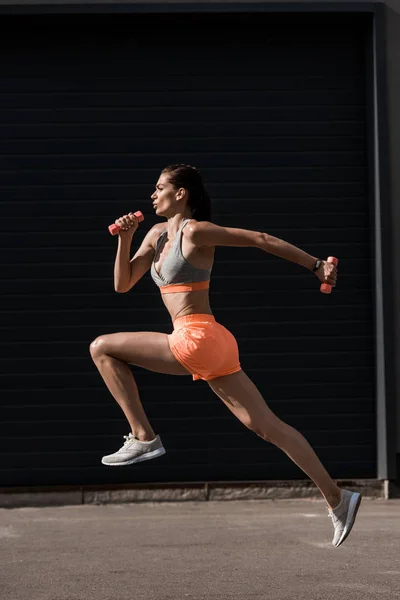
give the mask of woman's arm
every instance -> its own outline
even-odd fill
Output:
[[[160,224],[156,224],[147,233],[138,249],[130,261],[130,252],[132,237],[119,237],[118,246],[114,268],[114,287],[116,292],[121,293],[126,293],[136,284],[151,267],[152,261],[154,257],[154,244],[159,234]]]
[[[266,233],[236,228],[222,227],[206,221],[201,221],[187,226],[189,237],[194,244],[200,246],[248,246],[257,247],[267,252],[300,265],[312,271],[318,259],[295,246],[281,239],[271,236]]]

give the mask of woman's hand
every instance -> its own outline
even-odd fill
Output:
[[[118,236],[122,238],[128,238],[133,236],[138,227],[139,222],[136,216],[132,212],[127,215],[125,215],[115,220],[115,224],[117,224],[120,228],[119,233],[118,231]]]
[[[326,283],[334,287],[336,286],[337,276],[337,267],[332,263],[326,261],[322,261],[320,267],[315,273],[321,283]]]

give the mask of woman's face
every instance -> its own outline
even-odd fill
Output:
[[[160,216],[170,216],[174,214],[178,206],[178,201],[182,198],[184,194],[182,189],[176,190],[169,181],[168,174],[164,173],[160,175],[160,176],[157,182],[155,191],[151,197],[156,214]]]

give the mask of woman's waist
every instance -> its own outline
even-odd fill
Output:
[[[173,324],[178,318],[195,315],[210,315],[212,314],[209,297],[209,291],[208,287],[204,287],[204,289],[192,290],[194,289],[182,289],[179,287],[174,285],[167,293],[161,293],[162,300],[170,315]],[[181,286],[190,284],[180,284]]]
[[[164,295],[162,297],[164,304],[168,311],[174,327],[176,323],[183,323],[185,319],[189,323],[195,322],[195,316],[200,323],[207,317],[212,317],[212,312],[209,300],[209,294],[205,291],[198,292],[178,294]]]

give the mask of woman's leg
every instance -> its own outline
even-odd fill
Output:
[[[95,339],[90,346],[90,353],[97,367],[109,390],[122,409],[131,427],[133,435],[141,441],[149,441],[155,438],[155,434],[148,420],[141,403],[137,386],[128,363],[156,372],[175,375],[186,375],[190,374],[175,358],[170,350],[167,335],[154,332],[126,332],[104,335]]]
[[[268,407],[257,388],[242,370],[233,374],[208,381],[209,386],[224,402],[233,413],[243,424],[265,440],[271,442],[282,450],[311,478],[320,490],[329,506],[333,508],[339,504],[341,492],[321,463],[314,451],[301,433],[279,419]]]

